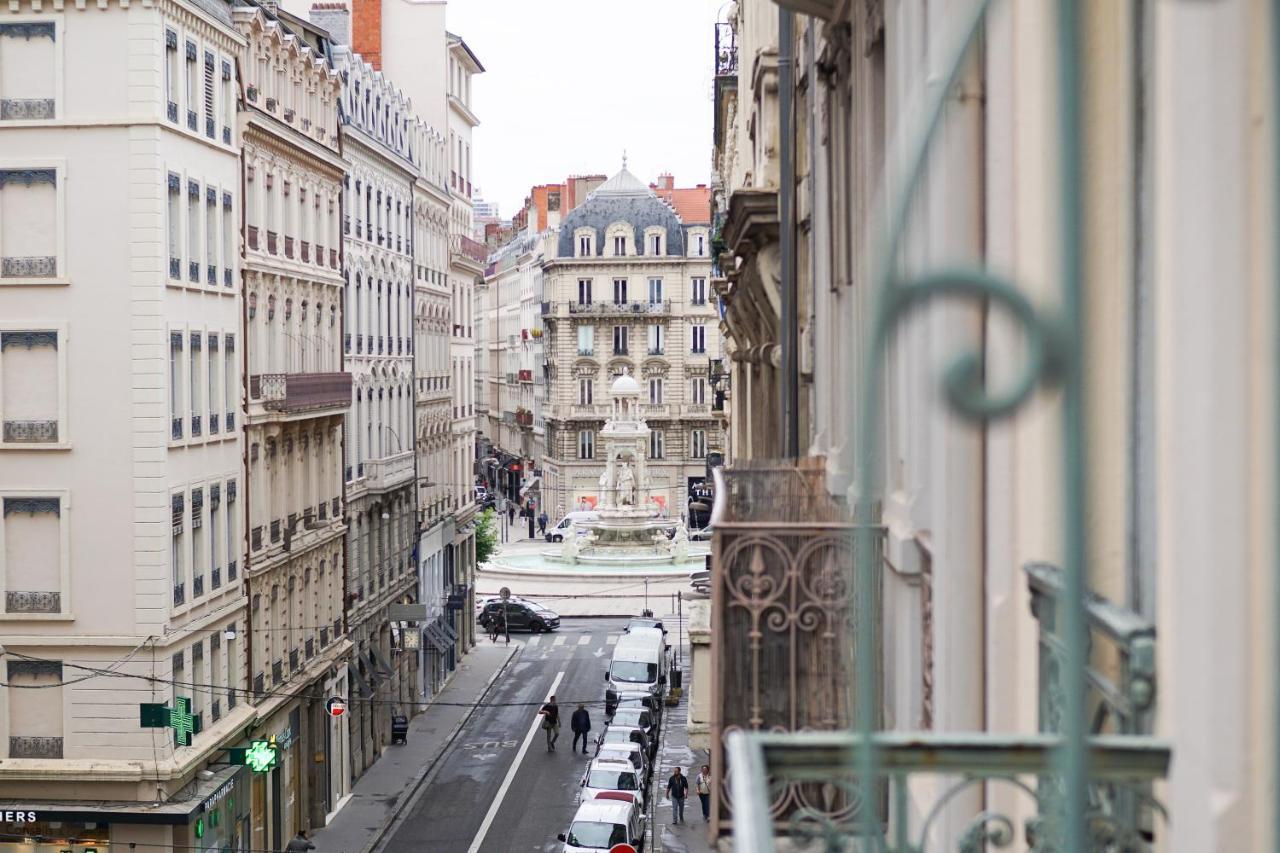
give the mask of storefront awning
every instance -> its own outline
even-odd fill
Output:
[[[33,823],[55,822],[177,825],[190,824],[234,787],[236,778],[245,768],[237,765],[214,770],[208,779],[199,779],[182,790],[183,796],[161,803],[147,802],[95,801],[6,801],[2,811],[34,813]]]
[[[444,635],[435,624],[428,624],[423,628],[423,633],[426,638],[428,643],[439,653],[444,654],[448,652],[450,645]]]
[[[540,481],[540,477],[534,476],[525,483],[521,488],[519,492],[520,496],[525,496],[529,490],[538,485]]]
[[[441,622],[439,626],[441,631],[451,645],[457,642],[458,635],[454,629],[446,622]]]
[[[350,683],[356,687],[359,693],[363,694],[364,697],[369,698],[374,695],[374,690],[367,680],[360,673],[357,665],[349,662],[348,667],[350,678]]]
[[[370,645],[370,657],[376,662],[376,666],[382,670],[385,675],[389,676],[393,674],[394,668],[390,663],[382,654],[377,644]]]

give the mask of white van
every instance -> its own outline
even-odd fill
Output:
[[[611,690],[617,693],[643,691],[659,696],[663,694],[667,680],[668,668],[667,645],[662,631],[658,629],[636,627],[619,637],[609,668],[605,676]]]
[[[561,542],[569,532],[573,524],[582,524],[586,522],[598,521],[601,515],[597,512],[590,510],[569,512],[553,527],[546,532],[546,539],[550,542]]]

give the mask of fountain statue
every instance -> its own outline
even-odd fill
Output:
[[[636,482],[630,466],[627,462],[622,462],[618,477],[618,506],[633,506],[637,503],[636,498]]]
[[[612,412],[600,433],[605,449],[605,466],[598,479],[598,518],[577,522],[565,532],[562,542],[556,549],[543,551],[543,557],[584,570],[589,566],[626,571],[640,566],[657,565],[675,566],[689,563],[691,550],[687,531],[679,522],[665,517],[663,502],[652,497],[646,458],[650,445],[650,429],[639,413],[640,386],[632,376],[623,372],[611,384]]]

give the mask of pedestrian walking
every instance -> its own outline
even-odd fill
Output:
[[[516,507],[514,501],[508,501],[507,505],[508,523],[509,526],[514,524],[514,520],[516,513]]]
[[[681,825],[684,821],[684,807],[688,789],[688,779],[683,775],[680,767],[675,767],[667,782],[666,791],[671,801],[673,818],[673,825]]]
[[[548,752],[555,751],[555,744],[557,740],[560,726],[559,719],[559,711],[555,696],[553,694],[539,712],[544,718],[542,724],[546,737]]]
[[[539,535],[545,536],[547,527],[549,520],[547,513],[543,510],[538,517],[538,521]]]
[[[286,853],[302,853],[316,849],[315,845],[308,839],[304,831],[299,830],[293,839],[289,841],[285,849]]]
[[[582,741],[582,753],[587,755],[588,734],[591,728],[590,716],[583,703],[579,703],[571,718],[571,728],[574,734],[572,749],[576,752],[579,736]]]
[[[710,811],[711,777],[710,769],[708,765],[703,765],[698,775],[695,780],[695,790],[700,799],[704,822],[709,822]]]

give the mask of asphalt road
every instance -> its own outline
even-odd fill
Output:
[[[559,851],[556,835],[565,831],[575,811],[578,785],[589,756],[572,753],[569,717],[579,700],[586,703],[592,717],[593,734],[603,726],[604,671],[626,620],[620,619],[567,619],[555,633],[535,636],[513,634],[513,642],[526,643],[490,694],[489,705],[478,710],[464,727],[417,802],[412,804],[381,850],[387,853],[469,853],[503,853],[507,851]],[[547,752],[543,731],[536,730],[519,764],[515,763],[540,707],[558,676],[560,680],[555,690],[562,716],[562,728],[556,752]],[[496,798],[502,798],[489,823],[483,842],[474,846]],[[517,768],[503,791],[511,767]]]

